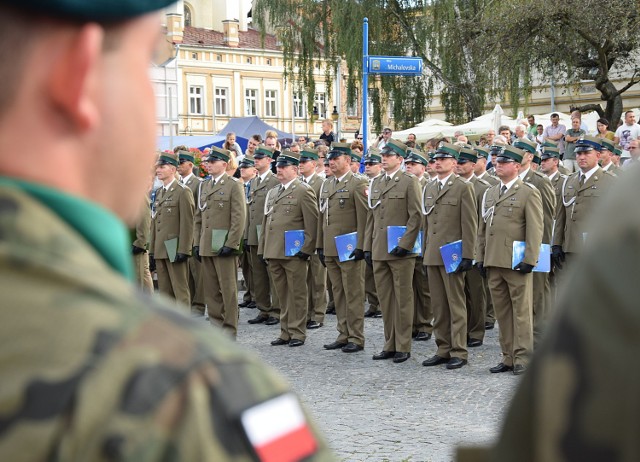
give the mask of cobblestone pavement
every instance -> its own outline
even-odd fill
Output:
[[[394,364],[391,360],[373,361],[370,357],[381,350],[384,342],[382,319],[365,319],[365,350],[348,355],[338,350],[326,351],[321,346],[337,339],[336,316],[327,314],[323,328],[307,331],[307,340],[302,347],[272,346],[268,343],[279,336],[279,326],[249,325],[246,321],[258,314],[255,309],[241,308],[237,342],[253,351],[288,379],[321,429],[339,461],[422,461],[441,462],[453,460],[456,445],[488,444],[497,436],[501,419],[519,379],[510,373],[490,374],[488,369],[501,361],[497,328],[487,331],[484,346],[469,349],[469,364],[458,370],[446,370],[444,366],[422,367],[422,361],[433,355],[436,349],[434,341],[413,342],[412,357],[404,363]]]

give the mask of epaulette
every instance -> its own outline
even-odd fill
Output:
[[[612,176],[613,177],[617,178],[619,176],[615,173],[611,172],[608,170],[604,170],[604,173]]]
[[[185,184],[180,182],[177,182],[178,185],[184,189],[188,188],[189,187]]]
[[[523,184],[529,186],[531,189],[536,190],[538,189],[531,183],[527,182],[525,182],[523,180]]]
[[[240,179],[230,176],[230,180],[231,179],[236,182],[240,181],[238,180]]]
[[[406,176],[412,178],[410,177],[417,178],[415,175],[406,171],[401,172]]]
[[[487,181],[483,179],[476,177],[477,182],[478,182],[486,186],[491,186],[491,184]]]
[[[307,189],[310,188],[312,187],[307,183],[303,181],[300,181],[300,185]]]

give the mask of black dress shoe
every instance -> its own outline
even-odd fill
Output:
[[[238,307],[244,308],[249,306],[248,305],[252,302],[250,301],[245,301],[243,302],[238,304]]]
[[[334,306],[333,308],[328,308],[325,313],[326,314],[336,315],[336,311]]]
[[[383,316],[382,317],[382,312],[380,311],[376,311],[376,312],[373,317],[376,318],[382,318]]]
[[[373,355],[372,359],[375,360],[384,360],[394,358],[394,357],[396,353],[395,351],[384,351],[384,350],[379,353]]]
[[[369,318],[373,318],[375,316],[376,312],[377,311],[373,311],[369,310],[365,312],[364,317]]]
[[[278,338],[270,343],[273,346],[279,346],[288,344],[291,342],[288,340],[284,340],[280,338]]]
[[[348,343],[335,341],[331,343],[323,345],[323,348],[327,350],[331,350],[340,349],[346,346],[347,344]]]
[[[269,318],[269,316],[266,316],[262,314],[260,314],[256,317],[248,320],[249,325],[250,324],[254,324],[265,323]]]
[[[455,357],[451,357],[447,363],[446,368],[449,369],[458,369],[467,364],[467,360]]]
[[[418,332],[414,338],[415,341],[427,341],[431,339],[432,336],[433,335],[425,332]]]
[[[257,306],[256,302],[255,301],[251,301],[246,307],[251,309],[255,309]]]
[[[519,375],[523,374],[526,370],[526,366],[520,364],[513,366],[513,374],[515,375]]]
[[[323,323],[319,323],[315,321],[312,320],[307,322],[306,327],[308,329],[317,329],[323,326]]]
[[[424,361],[423,361],[422,365],[427,367],[434,366],[447,363],[449,362],[449,358],[444,358],[437,355],[435,355],[430,358]]]
[[[289,343],[289,347],[296,347],[304,345],[305,342],[303,340],[295,339],[291,339]]]
[[[497,365],[489,369],[491,373],[500,373],[507,372],[513,370],[513,366],[508,366],[501,362]]]
[[[279,319],[272,316],[270,316],[264,321],[265,325],[275,325],[280,323],[280,321]]]
[[[395,363],[400,363],[404,362],[410,358],[410,356],[411,356],[409,352],[396,352],[394,356],[393,361]]]
[[[489,322],[485,322],[485,330],[490,330],[494,328],[494,323]]]
[[[483,345],[483,341],[478,339],[469,339],[467,342],[467,346],[470,347],[476,347],[481,346]]]
[[[355,343],[350,342],[341,348],[342,352],[348,353],[352,353],[356,352],[361,351],[363,350],[363,346],[355,344]]]

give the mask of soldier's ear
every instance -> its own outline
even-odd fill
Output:
[[[66,30],[54,39],[60,42],[57,56],[52,60],[51,69],[48,76],[48,94],[57,110],[69,123],[72,128],[79,131],[85,131],[95,127],[99,122],[97,81],[100,73],[98,64],[102,51],[104,32],[98,24],[87,24],[78,28]]]

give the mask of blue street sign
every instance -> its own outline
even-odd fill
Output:
[[[384,56],[368,56],[368,72],[374,74],[397,75],[422,75],[423,62],[421,58],[400,57]]]

